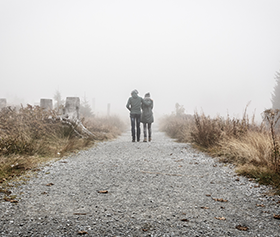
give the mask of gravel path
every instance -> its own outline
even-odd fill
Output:
[[[260,186],[244,177],[236,176],[232,167],[221,164],[204,154],[196,152],[187,144],[177,143],[167,137],[162,132],[155,131],[153,135],[153,141],[149,143],[132,143],[129,131],[114,141],[103,142],[86,151],[82,151],[63,160],[53,162],[43,168],[25,184],[13,189],[12,194],[17,196],[18,204],[0,201],[0,236],[76,236],[83,233],[87,236],[280,236],[280,220],[273,218],[273,214],[280,214],[280,196],[269,197],[263,194],[270,188]],[[248,227],[247,231],[237,230],[238,225]],[[97,191],[109,191],[103,194]]]

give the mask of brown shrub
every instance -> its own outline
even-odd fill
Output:
[[[87,129],[96,135],[98,140],[102,140],[111,139],[115,138],[125,131],[126,127],[125,123],[117,116],[112,116],[108,117],[95,117],[85,118],[83,123]]]
[[[169,136],[176,139],[180,142],[191,142],[191,129],[193,126],[193,117],[191,116],[185,116],[181,115],[181,116],[176,115],[172,114],[174,115],[166,116],[164,117],[159,120],[159,129],[164,132]]]
[[[280,165],[280,141],[275,131],[275,126],[280,116],[280,111],[274,111],[267,110],[266,113],[268,124],[264,123],[258,124],[254,123],[254,115],[251,122],[245,112],[242,119],[230,118],[228,115],[226,119],[219,116],[213,119],[203,114],[194,113],[193,120],[188,120],[173,115],[167,116],[162,119],[160,129],[173,138],[176,138],[180,141],[192,142],[196,148],[207,152],[214,156],[219,156],[221,161],[226,162],[231,162],[242,168],[240,173],[254,177],[258,176],[261,180],[265,180],[269,183],[269,177],[274,177],[270,184],[280,188],[280,173],[279,169]]]
[[[20,173],[35,166],[39,163],[55,157],[60,157],[66,155],[70,152],[88,147],[94,144],[95,140],[104,140],[114,138],[121,134],[126,125],[116,116],[103,118],[94,118],[87,120],[86,124],[94,136],[83,136],[81,133],[84,128],[73,122],[64,120],[57,116],[56,111],[46,111],[37,106],[34,107],[29,105],[26,108],[22,107],[18,110],[11,108],[7,108],[0,111],[0,181],[4,178],[6,178],[15,173]]]

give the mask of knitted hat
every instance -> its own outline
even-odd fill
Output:
[[[136,89],[132,91],[131,94],[136,93],[134,94],[138,94],[138,91]]]

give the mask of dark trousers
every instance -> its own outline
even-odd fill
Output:
[[[135,140],[135,125],[136,127],[137,137],[137,141],[141,140],[140,139],[140,132],[141,134],[140,125],[140,116],[142,115],[138,114],[130,114],[131,124],[131,129],[132,139]]]
[[[143,123],[143,126],[144,138],[147,138],[147,126],[148,128],[148,134],[149,138],[151,138],[151,134],[152,132],[151,127],[151,123]]]

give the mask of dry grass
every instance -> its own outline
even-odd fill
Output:
[[[33,107],[29,105],[19,110],[7,108],[0,112],[0,183],[13,177],[23,174],[26,170],[35,169],[39,164],[55,158],[59,158],[72,152],[92,146],[97,141],[111,139],[120,135],[124,128],[124,123],[116,116],[108,118],[98,118],[84,119],[84,125],[96,136],[82,136],[80,129],[77,124],[67,121],[61,120],[57,115],[55,111],[45,111],[37,106]]]
[[[83,123],[87,128],[88,130],[92,132],[97,136],[98,140],[104,140],[116,138],[118,136],[124,131],[126,127],[124,122],[117,116],[111,116],[109,117],[101,117],[87,118],[83,119]]]
[[[170,136],[184,142],[191,142],[196,148],[207,152],[213,156],[218,156],[222,162],[231,162],[237,166],[237,171],[241,174],[255,178],[262,183],[271,184],[280,190],[279,151],[279,146],[280,142],[279,137],[275,134],[276,129],[271,131],[271,123],[263,123],[258,125],[254,121],[254,116],[250,121],[245,111],[242,119],[229,118],[229,116],[225,119],[219,116],[213,119],[203,113],[199,114],[195,113],[192,120],[173,115],[167,116],[161,120],[160,129],[165,132]],[[273,116],[273,121],[277,120]]]
[[[160,119],[159,128],[160,130],[165,132],[170,137],[175,139],[179,142],[191,142],[191,130],[193,127],[194,123],[193,118],[189,116],[183,115],[181,115],[177,116],[173,114],[169,116],[166,116]]]
[[[226,138],[219,142],[219,155],[224,157],[225,161],[229,161],[233,163],[242,165],[246,164],[253,164],[256,166],[265,166],[272,167],[271,159],[272,143],[271,138],[268,132],[263,132],[249,131],[242,136],[238,138],[234,137]]]

